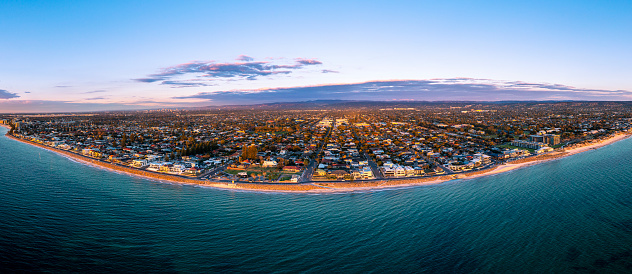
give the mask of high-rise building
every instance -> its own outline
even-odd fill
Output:
[[[556,145],[560,143],[560,135],[550,134],[545,134],[544,136],[543,134],[544,140],[544,142],[550,145]]]
[[[538,142],[547,144],[552,146],[560,143],[560,137],[559,135],[551,134],[544,134],[540,135],[530,135],[529,137],[529,141],[534,142]]]

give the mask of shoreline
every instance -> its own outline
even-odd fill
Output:
[[[546,162],[560,159],[594,149],[600,148],[617,142],[629,138],[632,134],[628,133],[618,133],[609,138],[601,140],[596,140],[587,144],[577,147],[573,147],[569,149],[565,149],[564,151],[556,151],[549,154],[540,155],[545,157],[537,158],[541,156],[535,156],[531,158],[516,160],[500,165],[487,172],[470,176],[463,179],[472,179],[484,176],[488,176],[506,172],[530,166],[540,164]]]
[[[546,162],[563,158],[590,150],[606,146],[625,139],[629,138],[632,134],[628,133],[618,133],[606,139],[596,140],[586,144],[550,153],[512,161],[484,170],[431,177],[408,179],[361,182],[331,182],[323,183],[316,181],[298,184],[267,184],[239,182],[235,183],[221,182],[188,178],[176,175],[157,173],[133,168],[103,161],[19,138],[5,134],[7,138],[51,151],[71,159],[90,166],[128,175],[163,182],[233,190],[274,193],[303,193],[308,194],[313,193],[317,194],[324,193],[339,193],[380,190],[435,185],[450,181],[462,179],[471,179],[498,174]],[[0,125],[9,128],[7,125]]]

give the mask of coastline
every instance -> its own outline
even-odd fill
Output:
[[[562,158],[608,145],[629,138],[632,134],[628,133],[619,133],[606,139],[595,140],[587,144],[572,147],[564,150],[513,161],[485,170],[431,177],[408,179],[362,182],[314,182],[298,184],[266,184],[237,182],[233,183],[202,180],[173,175],[152,172],[115,164],[96,159],[22,139],[6,134],[5,137],[54,152],[71,159],[91,166],[142,178],[180,184],[195,185],[214,188],[261,192],[292,193],[332,193],[364,191],[434,185],[449,181],[461,179],[470,179],[502,173]],[[5,125],[0,125],[9,128]]]
[[[249,183],[232,183],[201,180],[174,175],[157,173],[133,168],[103,161],[91,158],[67,151],[40,144],[8,135],[5,135],[7,138],[37,147],[51,151],[81,163],[91,166],[142,178],[172,183],[192,185],[225,189],[252,190],[257,191],[292,192],[305,192],[314,189],[325,189],[311,184],[290,184],[268,185]],[[275,189],[268,189],[272,186]]]
[[[463,179],[470,179],[502,173],[546,162],[563,158],[591,150],[606,146],[625,139],[629,138],[632,134],[628,133],[619,133],[609,138],[601,140],[597,140],[585,145],[570,148],[563,151],[557,151],[550,154],[540,155],[545,157],[535,156],[530,158],[512,161],[498,166],[487,172],[467,177]]]

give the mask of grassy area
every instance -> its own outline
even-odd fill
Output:
[[[236,175],[242,172],[246,172],[248,175],[248,177],[257,176],[261,176],[265,174],[265,178],[272,181],[277,181],[281,176],[281,181],[290,180],[292,175],[297,175],[302,172],[279,171],[277,167],[250,167],[244,170],[234,169],[226,169],[225,172],[229,174]]]
[[[535,149],[525,148],[514,146],[506,144],[502,145],[498,145],[497,147],[501,148],[518,149],[527,150],[531,153],[534,153],[535,151]]]
[[[289,181],[292,177],[293,176],[284,175],[280,177],[279,181]]]
[[[239,173],[244,172],[244,170],[240,170],[226,169],[225,172],[229,174],[236,175]],[[262,172],[248,171],[246,171],[249,177],[251,174],[255,174],[257,176],[262,174]]]
[[[226,169],[224,172],[229,174],[236,175],[240,172],[243,172],[240,170]]]
[[[247,171],[260,172],[278,172],[278,168],[274,167],[250,167],[246,169]]]

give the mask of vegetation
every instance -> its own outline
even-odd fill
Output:
[[[252,145],[248,146],[244,146],[243,148],[242,155],[241,154],[242,159],[248,159],[253,160],[257,158],[257,151],[258,153],[256,146]]]

